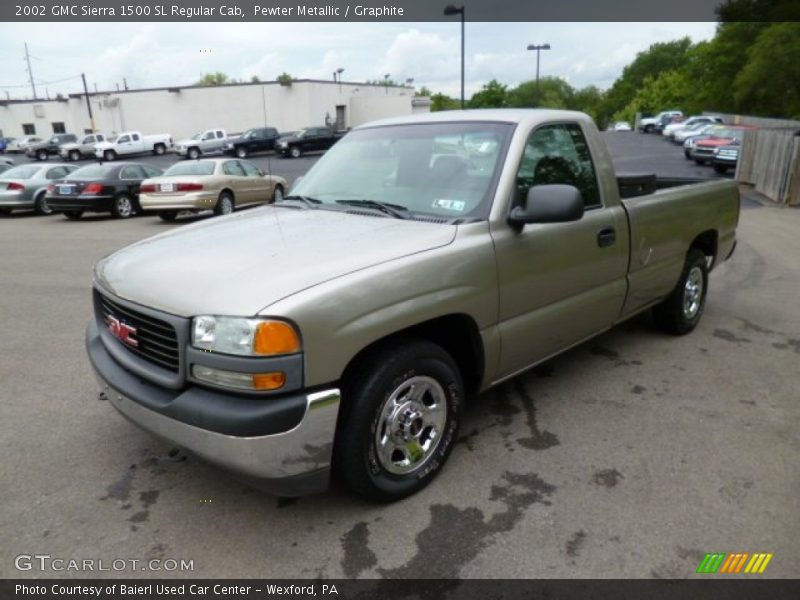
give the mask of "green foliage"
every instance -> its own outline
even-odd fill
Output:
[[[207,73],[202,76],[201,79],[196,82],[195,85],[206,86],[213,86],[222,85],[235,82],[228,77],[225,73],[219,72],[215,72],[213,73]]]
[[[293,81],[294,78],[289,74],[285,72],[282,73],[276,77],[276,81],[280,83],[289,84]]]
[[[436,93],[431,96],[431,112],[446,110],[460,109],[461,107],[460,100],[452,98],[442,93]]]
[[[800,117],[800,23],[787,22],[774,24],[762,30],[754,43],[747,51],[747,63],[734,80],[733,89],[736,105],[742,107],[748,107],[750,111],[764,116],[781,117]]]
[[[508,106],[508,94],[506,86],[494,79],[482,86],[481,90],[473,95],[467,104],[468,108],[496,108]]]
[[[415,96],[427,97],[431,97],[432,96],[432,92],[428,87],[424,86],[423,85],[420,89],[415,92]]]
[[[572,105],[574,90],[566,81],[555,77],[545,77],[540,79],[538,83],[534,81],[523,82],[518,86],[509,92],[509,106],[518,107],[568,108]]]
[[[259,83],[261,82],[260,78],[256,75],[252,75],[250,79],[250,83]]]

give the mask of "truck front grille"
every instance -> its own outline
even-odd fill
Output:
[[[135,341],[135,345],[121,341],[119,343],[129,351],[145,360],[177,374],[179,368],[180,360],[178,338],[175,328],[170,324],[164,321],[123,306],[98,293],[97,298],[97,305],[102,322],[107,324],[111,321],[110,317],[136,330],[130,337]]]

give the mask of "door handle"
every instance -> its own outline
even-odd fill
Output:
[[[616,240],[616,233],[613,227],[601,229],[598,233],[597,238],[597,242],[599,247],[605,247],[610,246],[614,244]]]

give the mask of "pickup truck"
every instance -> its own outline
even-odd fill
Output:
[[[335,131],[329,127],[322,126],[320,127],[310,127],[300,130],[289,136],[278,139],[275,145],[276,152],[280,153],[284,157],[289,156],[293,158],[298,158],[304,153],[308,152],[325,151],[332,147],[344,134]]]
[[[251,129],[245,132],[240,137],[230,138],[225,146],[224,152],[230,155],[234,155],[240,158],[244,158],[253,153],[274,150],[276,143],[280,136],[277,129],[270,127],[260,127]]]
[[[194,160],[205,154],[215,153],[219,153],[223,151],[228,140],[227,134],[224,129],[210,129],[198,133],[187,139],[181,140],[175,143],[174,149],[177,154]]]
[[[105,134],[99,133],[86,134],[76,142],[62,144],[59,150],[60,157],[65,160],[77,161],[82,158],[91,157],[95,157],[95,144],[106,141]]]
[[[682,111],[676,110],[669,111],[663,111],[659,113],[654,117],[643,118],[639,121],[638,128],[642,133],[654,133],[658,128],[663,126],[664,120],[675,117],[682,117],[683,115]]]
[[[692,332],[704,312],[710,270],[733,254],[739,213],[738,187],[731,181],[658,180],[654,175],[616,175],[607,149],[591,118],[579,112],[536,109],[494,109],[413,115],[360,126],[349,133],[310,169],[288,196],[268,206],[184,227],[134,244],[101,260],[94,269],[94,317],[87,328],[86,349],[105,398],[131,422],[276,495],[295,496],[325,490],[332,473],[359,495],[375,501],[396,500],[422,489],[441,471],[456,440],[465,398],[497,385],[649,308],[660,328],[676,335]]]
[[[48,160],[49,156],[54,155],[58,155],[62,145],[68,143],[74,143],[77,139],[76,134],[56,134],[47,140],[29,145],[26,150],[26,155],[30,158],[34,158],[39,161],[43,161]]]
[[[108,161],[112,161],[119,157],[145,153],[151,153],[157,155],[162,155],[173,146],[173,140],[170,134],[157,134],[144,136],[139,131],[128,131],[94,145],[94,153],[96,158]]]

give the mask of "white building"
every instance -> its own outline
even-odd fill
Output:
[[[89,93],[96,130],[111,135],[128,130],[137,130],[146,133],[170,133],[175,140],[188,137],[201,130],[220,127],[231,133],[265,125],[275,127],[280,131],[292,131],[308,126],[331,124],[341,129],[353,127],[376,119],[429,111],[430,102],[428,98],[415,97],[412,87],[300,79],[287,83],[271,82],[231,84],[216,86],[192,86]],[[36,134],[43,137],[62,132],[81,134],[92,129],[85,94],[71,94],[67,97],[48,100],[0,100],[0,135],[14,137]]]

